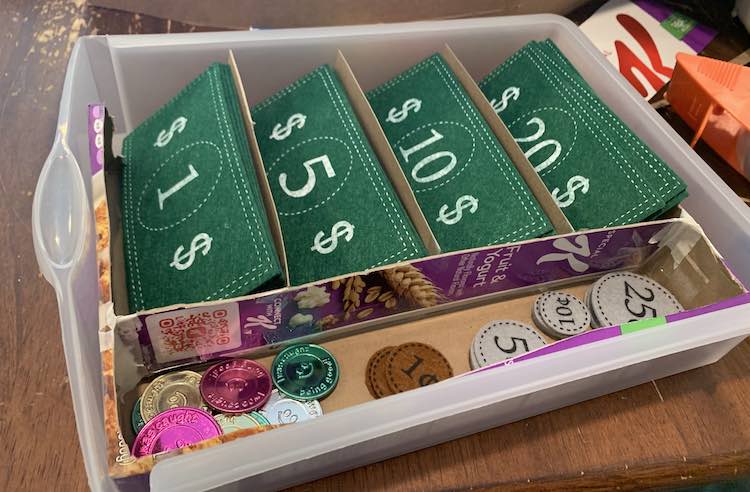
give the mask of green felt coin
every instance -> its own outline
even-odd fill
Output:
[[[454,74],[440,55],[435,54],[367,94],[368,99],[415,194],[416,198],[442,249],[449,251],[522,240],[542,236],[552,232],[553,228],[508,156]]]
[[[295,285],[423,256],[425,249],[383,170],[354,114],[346,94],[335,72],[328,66],[322,66],[252,109],[258,141],[282,228],[291,282]]]
[[[509,129],[574,228],[579,229],[615,226],[639,222],[653,217],[677,204],[686,195],[684,182],[635,135],[597,96],[552,42],[530,42],[478,84]]]
[[[253,168],[246,135],[230,70],[227,65],[213,64],[169,102],[129,134],[124,140],[122,206],[125,258],[130,309],[134,311],[173,304],[227,298],[249,293],[265,285],[272,286],[280,282],[281,271]]]

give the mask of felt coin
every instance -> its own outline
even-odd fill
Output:
[[[220,426],[208,412],[200,409],[189,407],[178,407],[164,411],[148,421],[138,434],[133,444],[132,452],[135,457],[141,457],[191,445],[201,441],[221,435],[222,431]]]
[[[617,272],[605,275],[595,282],[590,289],[590,301],[592,310],[600,326],[612,326],[675,313],[684,309],[671,292],[655,281],[647,277],[629,272]]]
[[[594,314],[592,309],[591,308],[591,301],[590,303],[591,297],[590,298],[591,293],[591,289],[589,287],[586,292],[584,296],[584,300],[583,301],[586,306],[589,310],[592,315],[592,325],[594,321]]]
[[[134,431],[136,435],[137,435],[146,423],[141,414],[140,405],[141,398],[138,398],[135,403],[132,410],[131,415],[131,424]]]
[[[390,388],[387,378],[387,370],[388,358],[390,354],[396,347],[388,346],[377,351],[371,358],[368,364],[367,377],[372,395],[376,398],[381,398],[395,393]]]
[[[475,354],[474,353],[473,346],[470,346],[469,351],[469,357],[470,367],[473,371],[474,370],[480,367]]]
[[[339,378],[339,368],[335,357],[327,350],[319,345],[309,344],[298,344],[286,348],[277,355],[272,364],[272,374],[273,382],[280,392],[292,398],[299,400],[308,400],[321,399],[329,395],[335,388]]]
[[[276,401],[266,412],[266,417],[271,424],[292,424],[302,422],[314,418],[308,411],[307,407],[302,402],[295,400],[286,398]]]
[[[400,345],[389,353],[386,371],[387,381],[391,390],[397,393],[433,384],[453,376],[453,370],[445,357],[433,347],[423,343],[411,342]]]
[[[395,348],[391,346],[386,346],[375,352],[368,361],[366,372],[366,384],[371,394],[374,398],[381,398],[393,394],[388,384],[387,380],[386,371],[389,353]]]
[[[146,423],[160,413],[172,408],[185,407],[202,408],[203,402],[199,389],[199,383],[202,376],[196,372],[184,370],[165,374],[156,378],[148,385],[140,399],[140,411],[143,419]]]
[[[594,328],[598,328],[603,326],[601,322],[598,319],[596,313],[592,307],[591,302],[591,293],[592,289],[590,287],[586,292],[584,298],[584,303],[588,308],[591,315],[591,326]]]
[[[490,323],[481,328],[475,336],[472,345],[478,365],[482,367],[515,357],[544,346],[545,341],[533,328],[525,324],[511,320],[498,320]]]
[[[538,327],[550,337],[559,339],[581,333],[590,328],[591,320],[591,315],[587,306],[574,295],[559,291],[551,291],[538,296],[534,304],[532,316]]]
[[[371,379],[369,373],[370,370],[369,365],[366,367],[365,374],[365,384],[368,391],[370,395],[374,398],[378,398],[373,388]]]
[[[267,370],[257,362],[245,359],[230,359],[218,363],[210,367],[205,373],[200,384],[200,393],[207,404],[218,411],[228,413],[242,413],[251,411],[263,406],[270,396],[272,388],[271,378]]]

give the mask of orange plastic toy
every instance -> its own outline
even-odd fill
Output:
[[[666,96],[672,107],[689,125],[696,132],[690,145],[694,146],[701,138],[731,165],[746,176],[750,178],[750,68],[700,56],[678,53],[676,66]]]

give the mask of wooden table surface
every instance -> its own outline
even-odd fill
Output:
[[[718,363],[430,448],[333,476],[298,488],[302,490],[441,490],[498,488],[509,489],[629,489],[647,487],[682,487],[750,474],[750,341],[745,341]],[[73,415],[54,292],[39,273],[33,250],[30,225],[32,197],[37,177],[54,138],[58,105],[68,57],[75,40],[83,34],[172,32],[195,30],[192,26],[132,14],[87,7],[84,0],[31,2],[0,0],[0,306],[8,312],[8,322],[0,332],[0,490],[82,490],[87,484]],[[713,44],[708,54],[727,59],[748,48],[747,34],[738,28]],[[741,196],[750,197],[750,184],[719,161],[710,150],[700,144],[698,151]],[[666,118],[687,135],[684,125],[667,111]]]

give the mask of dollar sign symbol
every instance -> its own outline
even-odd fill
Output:
[[[175,133],[181,133],[184,129],[188,120],[184,117],[180,116],[173,121],[170,128],[168,132],[162,129],[158,135],[156,140],[154,144],[155,147],[164,147],[170,142],[173,137]]]
[[[331,230],[331,235],[324,240],[325,234],[321,231],[317,233],[314,239],[314,244],[311,248],[312,251],[316,251],[321,254],[329,254],[337,248],[338,244],[338,238],[342,236],[348,242],[353,238],[354,232],[354,226],[347,221],[342,220],[335,223]]]
[[[567,183],[567,191],[558,196],[560,192],[560,188],[553,188],[552,193],[553,197],[560,208],[564,208],[572,204],[576,198],[575,193],[579,188],[582,194],[588,193],[589,187],[589,179],[579,175],[577,175],[570,178]]]
[[[279,123],[276,124],[269,138],[279,141],[286,139],[291,134],[294,127],[300,129],[304,127],[306,120],[306,116],[300,113],[296,113],[289,117],[285,126],[283,126]]]
[[[397,123],[402,121],[408,116],[410,111],[418,112],[421,108],[421,100],[415,98],[411,98],[403,103],[401,110],[397,110],[395,107],[390,109],[387,116],[386,121],[393,123]]]
[[[517,100],[520,94],[520,88],[512,86],[505,89],[501,97],[500,102],[493,98],[490,102],[494,110],[498,114],[506,109],[510,99]]]
[[[448,212],[448,205],[444,205],[440,208],[438,216],[436,220],[447,225],[452,225],[457,223],[462,219],[464,210],[469,208],[468,212],[473,214],[478,208],[478,199],[470,195],[465,195],[458,198],[456,202],[456,207],[452,211]]]
[[[183,246],[179,246],[174,253],[173,260],[170,264],[170,266],[178,270],[184,270],[192,266],[196,253],[200,248],[204,257],[208,253],[211,247],[212,238],[207,233],[199,233],[192,239],[189,251],[185,255]]]

